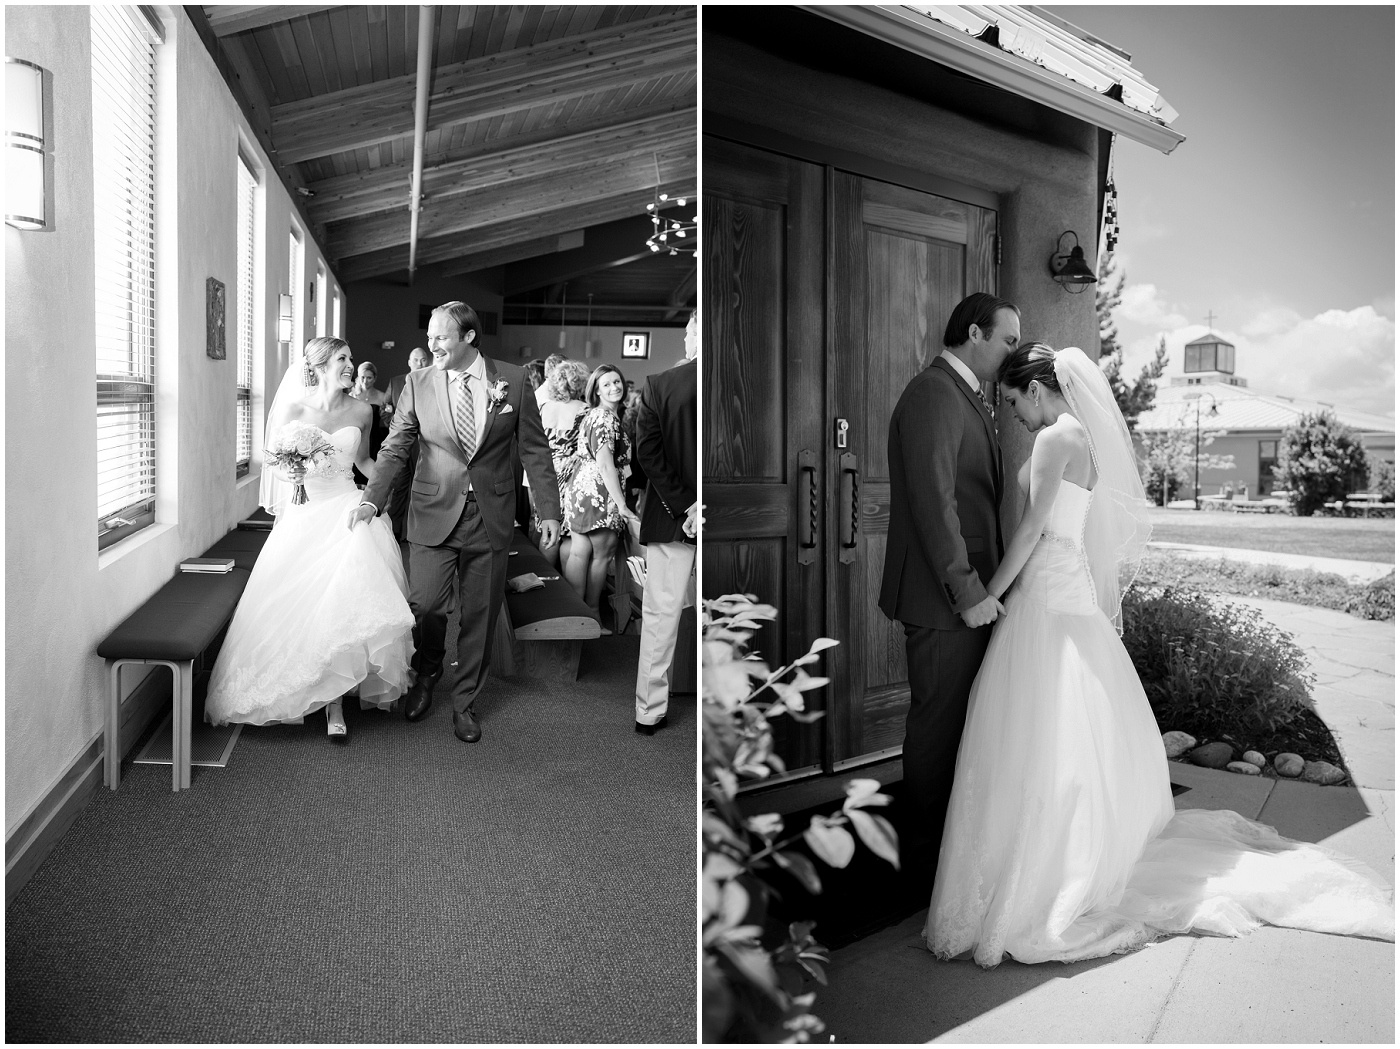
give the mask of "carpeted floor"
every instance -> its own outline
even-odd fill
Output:
[[[245,729],[227,769],[193,769],[193,790],[172,794],[165,766],[125,766],[119,792],[102,789],[6,913],[6,1041],[693,1042],[696,1036],[696,730],[694,700],[673,700],[668,727],[650,738],[634,733],[631,695],[638,639],[624,636],[586,642],[579,682],[566,686],[521,679],[492,679],[477,707],[485,738],[470,746],[453,737],[447,689],[440,687],[428,719],[411,725],[399,715],[346,709],[352,738],[344,748],[327,741],[320,714],[300,726]]]

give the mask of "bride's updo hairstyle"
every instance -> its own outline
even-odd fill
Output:
[[[341,348],[350,349],[344,340],[332,337],[318,337],[307,341],[304,352],[304,385],[308,387],[316,386],[318,382],[317,371],[325,366]]]
[[[1058,393],[1062,391],[1055,373],[1055,351],[1048,345],[1038,342],[1022,344],[1002,362],[997,373],[998,384],[1024,392],[1033,380]]]

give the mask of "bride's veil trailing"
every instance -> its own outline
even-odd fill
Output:
[[[304,353],[293,348],[289,356],[289,362],[266,417],[268,422],[283,415],[278,413],[291,402],[301,399],[306,395]],[[293,485],[285,479],[277,468],[264,461],[260,475],[259,504],[276,517],[287,504],[293,493]],[[265,445],[270,442],[272,433],[270,425],[265,432]]]
[[[1111,389],[1099,367],[1078,347],[1068,347],[1055,353],[1055,375],[1074,415],[1086,431],[1098,478],[1087,517],[1084,543],[1100,607],[1122,634],[1121,595],[1136,577],[1151,531],[1148,505],[1128,430]]]

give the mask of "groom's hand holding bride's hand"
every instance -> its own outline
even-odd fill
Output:
[[[372,503],[362,502],[351,511],[346,525],[352,531],[356,524],[369,521],[378,513],[377,509]]]
[[[1000,600],[995,597],[988,595],[985,599],[974,606],[960,613],[966,624],[970,627],[976,628],[993,623],[1001,616],[1005,614],[1005,609]]]

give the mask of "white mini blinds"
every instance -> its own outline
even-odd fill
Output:
[[[93,131],[96,172],[94,191],[98,491],[99,549],[154,521],[156,453],[155,402],[155,278],[154,237],[155,149],[155,34],[147,18],[136,6],[91,6]]]

